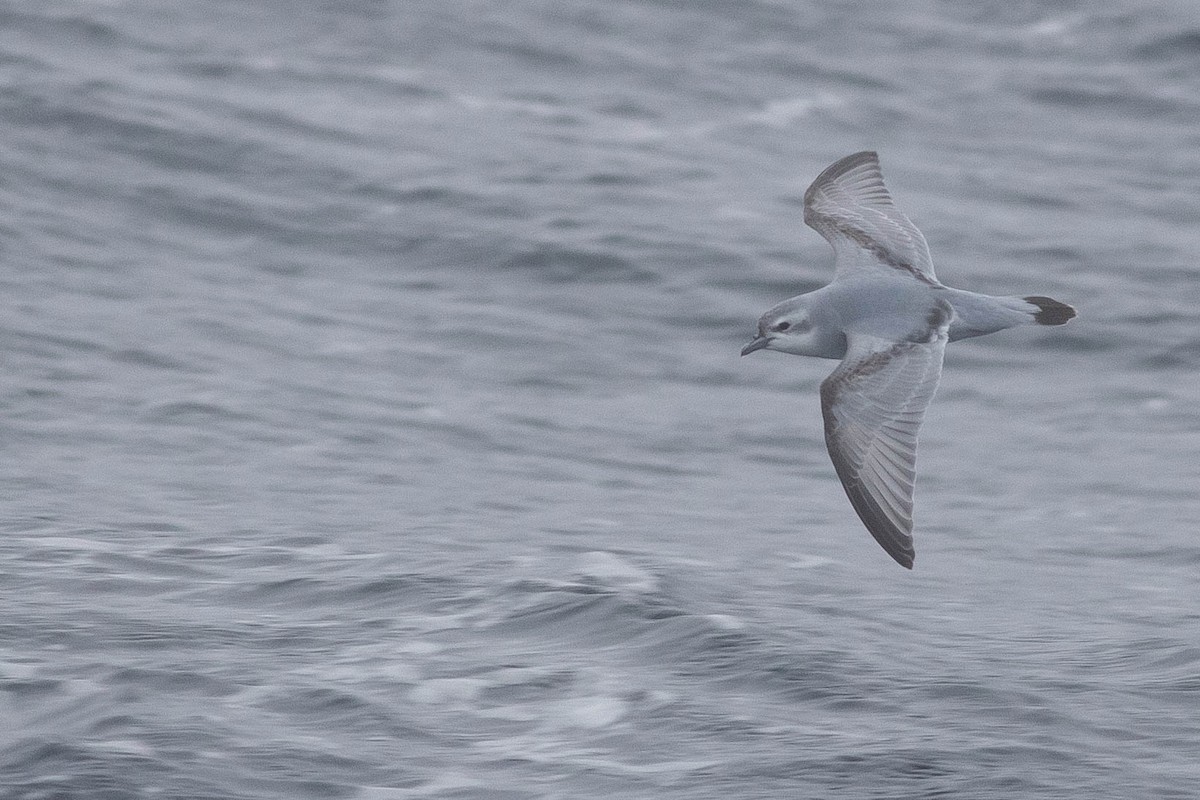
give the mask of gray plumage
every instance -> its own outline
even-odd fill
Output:
[[[1044,296],[996,297],[946,287],[938,281],[924,236],[896,206],[884,185],[877,154],[866,150],[839,160],[821,173],[805,193],[804,220],[834,248],[835,279],[828,286],[780,303],[760,317],[757,336],[741,350],[743,355],[762,349],[843,360],[820,387],[827,448],[847,495],[869,532],[898,563],[910,569],[913,563],[912,520],[917,438],[924,414],[937,389],[946,343],[1025,324],[1062,325],[1075,316],[1074,308]]]

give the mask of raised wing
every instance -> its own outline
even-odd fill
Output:
[[[911,532],[918,430],[938,385],[952,311],[948,304],[940,300],[928,317],[926,328],[905,341],[898,342],[849,332],[847,352],[842,362],[820,386],[827,447],[840,480],[856,512],[874,538],[901,565],[911,570],[915,554]]]
[[[929,285],[939,285],[925,239],[919,230],[895,205],[884,184],[877,153],[864,150],[837,161],[821,173],[806,191],[804,203],[804,220],[830,243],[835,253],[835,268],[837,276],[866,271],[899,270]]]

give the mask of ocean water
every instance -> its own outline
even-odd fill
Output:
[[[639,0],[149,2],[142,0],[0,2],[0,487],[0,798],[132,798],[1193,798],[1200,783],[1200,325],[1200,19],[1191,0],[1016,3]],[[893,195],[925,233],[944,282],[981,292],[1048,295],[1076,305],[1081,317],[1066,328],[1020,329],[951,345],[940,391],[923,428],[914,572],[897,567],[857,522],[824,451],[816,389],[833,362],[738,352],[764,308],[830,279],[828,246],[800,221],[803,188],[830,161],[865,147],[879,150]]]

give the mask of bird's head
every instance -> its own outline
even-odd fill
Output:
[[[817,351],[816,334],[810,315],[806,297],[800,296],[782,302],[766,312],[758,321],[758,333],[740,352],[744,356],[761,349],[768,349],[800,355],[812,355]]]

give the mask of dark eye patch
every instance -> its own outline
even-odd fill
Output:
[[[775,326],[775,330],[782,332],[788,330],[791,326],[790,322],[786,321],[781,321]]]

